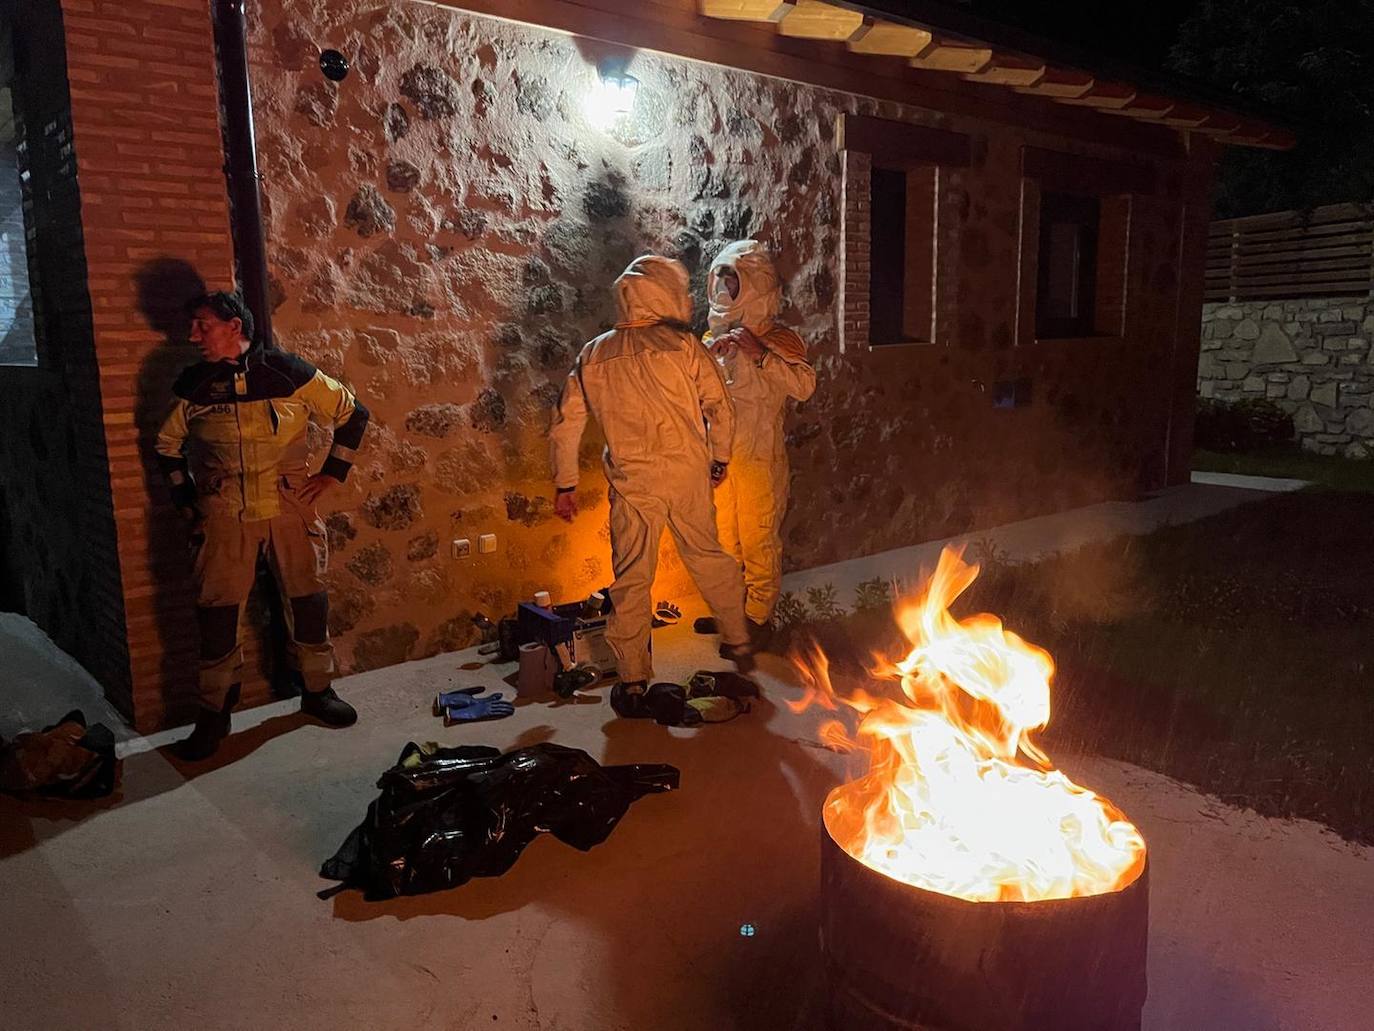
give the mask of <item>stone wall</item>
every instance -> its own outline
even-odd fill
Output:
[[[1363,459],[1374,453],[1374,315],[1374,304],[1367,298],[1335,298],[1206,305],[1203,310],[1202,341],[1198,373],[1198,395],[1223,399],[1268,398],[1293,416],[1296,434],[1304,450]]]
[[[333,0],[266,0],[250,5],[254,87],[279,340],[355,386],[375,417],[349,485],[331,500],[333,623],[345,669],[367,669],[469,644],[471,612],[502,612],[540,587],[574,597],[609,581],[607,509],[595,438],[584,447],[583,514],[571,529],[552,517],[545,437],[550,408],[579,346],[614,321],[608,285],[634,255],[656,250],[684,260],[698,295],[711,257],[726,241],[753,233],[776,250],[788,290],[782,317],[810,342],[822,385],[788,420],[794,499],[784,530],[788,568],[799,568],[1163,485],[1169,420],[1188,427],[1196,338],[1175,333],[1179,217],[1157,219],[1132,239],[1131,267],[1138,305],[1123,342],[1074,341],[1015,347],[1020,148],[1024,143],[1156,164],[1163,205],[1205,212],[1212,150],[1205,144],[1162,157],[1055,133],[1052,104],[1041,126],[1004,126],[908,107],[639,51],[630,67],[641,83],[634,121],[609,134],[590,127],[581,108],[604,44],[426,5]],[[954,129],[975,136],[973,164],[947,178],[960,224],[956,276],[959,314],[950,345],[841,353],[836,329],[842,155],[834,149],[834,120],[842,110]],[[1034,404],[1004,412],[991,406],[994,383],[1020,376],[1034,382]],[[449,540],[496,532],[497,554],[451,560]],[[320,76],[316,56],[326,46],[342,50],[353,69],[337,86]],[[671,546],[664,546],[658,595],[689,589]],[[1180,379],[1181,397],[1156,387]]]
[[[288,0],[251,5],[251,55],[279,341],[354,385],[375,416],[349,486],[332,500],[334,628],[345,669],[366,669],[470,643],[470,612],[502,612],[541,587],[572,598],[610,580],[606,499],[595,439],[584,448],[584,513],[571,529],[553,519],[544,435],[552,404],[579,346],[613,321],[609,282],[639,252],[669,253],[687,263],[698,299],[713,252],[739,235],[757,235],[777,252],[788,291],[782,317],[811,343],[822,386],[789,420],[794,502],[785,527],[787,566],[798,568],[1162,485],[1170,398],[1147,388],[1177,358],[1189,376],[1196,341],[1173,339],[1174,297],[1144,302],[1122,345],[1070,342],[1013,347],[1021,144],[1095,151],[1067,136],[992,125],[640,51],[632,63],[641,85],[635,120],[612,133],[594,131],[580,110],[604,45],[426,5]],[[959,317],[951,345],[841,354],[836,319],[842,158],[834,146],[834,122],[840,110],[937,125],[976,136],[974,164],[950,176],[960,220]],[[1179,223],[1141,234],[1130,261],[1144,297],[1176,266]],[[1204,204],[1210,166],[1156,159],[1167,202]],[[1029,376],[1037,401],[1014,411],[992,410],[993,383]],[[335,86],[321,77],[315,61],[322,47],[337,47],[353,61],[348,79]],[[658,595],[689,590],[679,560],[664,546]],[[448,558],[455,536],[474,540],[473,559]],[[500,537],[496,555],[474,554],[478,534]],[[1098,146],[1104,157],[1152,158]]]

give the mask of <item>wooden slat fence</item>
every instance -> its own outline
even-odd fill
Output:
[[[1317,208],[1308,213],[1286,212],[1214,221],[1210,226],[1205,275],[1206,301],[1236,301],[1366,295],[1374,291],[1374,204],[1342,204]]]

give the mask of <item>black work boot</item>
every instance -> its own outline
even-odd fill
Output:
[[[695,633],[702,635],[713,635],[719,633],[719,625],[717,620],[712,616],[704,616],[696,619],[693,624],[693,629]]]
[[[199,707],[191,734],[173,746],[173,753],[183,760],[193,762],[203,761],[214,755],[220,744],[229,733],[231,722],[231,713],[239,698],[240,687],[236,684],[230,688],[223,706],[218,710],[204,706]]]
[[[610,694],[610,703],[614,712],[622,718],[646,718],[650,715],[645,702],[647,687],[647,681],[639,681],[625,682],[621,681],[614,685]]]
[[[301,712],[330,726],[339,727],[349,726],[357,722],[357,712],[353,707],[339,697],[331,686],[319,691],[305,690],[301,696]]]
[[[719,649],[719,657],[733,662],[740,674],[748,674],[757,667],[753,655],[753,646],[748,643],[732,645],[722,643]]]

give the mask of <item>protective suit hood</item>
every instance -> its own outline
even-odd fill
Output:
[[[686,326],[691,320],[691,304],[689,294],[689,276],[685,267],[678,261],[655,255],[646,255],[634,259],[614,284],[619,314],[618,329],[672,322]]]
[[[741,325],[760,337],[771,330],[780,305],[781,293],[779,279],[771,258],[764,246],[756,240],[740,240],[727,245],[713,261],[707,284],[709,306],[708,323],[712,334],[719,334]],[[732,268],[740,280],[738,295],[732,299],[721,282],[717,271],[723,267]]]

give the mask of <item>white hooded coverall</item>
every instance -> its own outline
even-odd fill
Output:
[[[663,529],[671,531],[683,562],[718,622],[725,645],[748,644],[739,565],[721,549],[716,536],[710,464],[730,460],[734,415],[720,370],[687,326],[690,315],[687,271],[678,261],[650,255],[637,258],[615,282],[620,322],[583,348],[565,384],[551,425],[551,455],[555,485],[564,490],[576,487],[579,478],[578,451],[589,412],[599,423],[607,441],[602,463],[610,486],[610,525],[614,583],[610,589],[612,608],[606,635],[623,682],[649,681],[653,677],[649,645],[652,614],[652,588]]]
[[[789,472],[783,427],[788,398],[804,401],[815,391],[816,375],[806,356],[805,343],[792,331],[774,323],[782,291],[768,251],[756,240],[741,240],[727,246],[714,261],[708,281],[709,329],[705,342],[743,325],[767,348],[763,358],[754,361],[741,352],[725,362],[728,387],[736,412],[733,458],[728,478],[715,493],[719,536],[723,548],[743,564],[747,617],[760,626],[770,621],[781,590],[782,560],[781,524],[788,505]],[[738,277],[739,289],[733,299],[718,272],[731,267]]]

